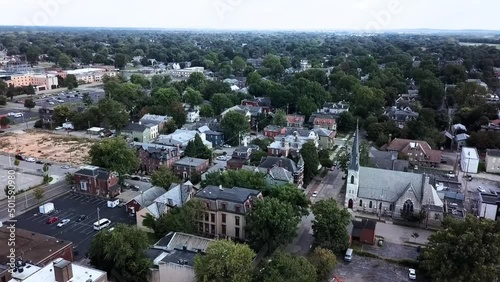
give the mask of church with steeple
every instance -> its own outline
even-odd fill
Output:
[[[346,196],[344,206],[349,209],[356,211],[361,211],[378,214],[382,216],[403,217],[403,215],[417,214],[423,209],[430,206],[434,210],[438,210],[443,208],[443,203],[439,198],[437,193],[433,186],[429,183],[430,177],[424,174],[397,171],[361,166],[360,161],[359,130],[356,128],[352,147],[351,156],[346,179],[347,183],[346,188]]]

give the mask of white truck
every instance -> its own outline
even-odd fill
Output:
[[[45,203],[44,205],[40,206],[39,207],[39,212],[42,214],[48,214],[54,211],[55,211],[54,204],[52,203]]]

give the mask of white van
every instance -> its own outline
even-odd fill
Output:
[[[96,230],[98,231],[107,227],[111,224],[111,221],[105,218],[103,218],[93,224],[94,228],[94,230]]]
[[[349,248],[349,250],[348,248],[345,254],[344,259],[344,260],[348,262],[351,262],[352,260],[353,249]]]

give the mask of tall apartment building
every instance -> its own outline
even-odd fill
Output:
[[[257,190],[236,187],[232,188],[224,188],[221,186],[207,186],[193,197],[200,200],[205,204],[206,211],[199,215],[199,232],[207,235],[223,237],[229,237],[242,240],[246,237],[245,231],[246,221],[246,215],[250,212],[255,201],[259,199],[263,199],[262,193]]]
[[[31,85],[37,89],[35,90],[43,90],[54,89],[58,87],[58,80],[56,74],[45,74],[25,73],[20,74],[13,74],[4,76],[7,84],[16,87],[28,86]]]

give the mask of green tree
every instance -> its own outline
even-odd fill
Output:
[[[117,273],[125,281],[147,281],[147,278],[150,273],[150,267],[154,267],[152,261],[147,257],[146,252],[148,245],[147,236],[145,232],[134,227],[122,224],[118,224],[113,231],[101,231],[93,238],[88,252],[88,256],[92,265],[109,273]]]
[[[337,261],[335,254],[331,250],[318,247],[316,247],[312,253],[308,257],[308,259],[313,266],[315,267],[317,275],[318,281],[327,281],[330,277],[332,270],[336,267]]]
[[[43,200],[45,196],[44,193],[45,192],[43,188],[39,187],[37,187],[34,191],[34,198],[36,199],[38,203]]]
[[[500,249],[495,246],[500,246],[500,221],[478,219],[470,215],[464,220],[456,220],[448,217],[443,221],[441,229],[429,237],[427,245],[424,249],[422,257],[420,270],[421,269],[429,274],[433,281],[494,281],[500,277],[500,270],[498,266],[500,263]]]
[[[317,279],[316,268],[306,258],[298,256],[293,256],[293,255],[278,251],[274,254],[264,266],[259,281],[268,282],[286,282],[290,281],[299,282],[311,282],[322,281]]]
[[[179,179],[173,173],[173,172],[164,166],[161,166],[158,170],[154,171],[151,176],[151,181],[152,185],[160,187],[162,187],[168,191],[170,187],[173,183],[178,183]]]
[[[304,179],[307,183],[308,182],[314,178],[317,173],[319,165],[319,158],[317,149],[315,145],[311,142],[308,142],[303,145],[301,151],[300,149],[300,153],[304,161]]]
[[[184,102],[188,103],[189,105],[193,107],[196,106],[201,105],[203,101],[203,97],[201,93],[189,87],[186,90],[186,91],[183,96]]]
[[[240,72],[244,70],[246,66],[246,62],[243,58],[239,56],[235,56],[232,61],[232,66],[235,71]]]
[[[250,165],[254,166],[258,166],[261,162],[263,158],[267,157],[267,152],[259,150],[252,152],[252,153],[250,157]]]
[[[204,88],[206,80],[205,81],[205,77],[203,73],[196,72],[192,74],[191,74],[187,81],[187,85],[191,87],[196,90],[200,91]]]
[[[171,80],[170,76],[164,75],[153,75],[151,79],[151,85],[152,89],[154,89],[168,87],[168,85]]]
[[[215,94],[214,94],[210,100],[213,110],[216,115],[220,115],[224,110],[233,106],[234,106],[234,104],[232,100],[229,96],[228,94],[219,93]]]
[[[285,111],[281,109],[277,109],[271,123],[274,125],[280,126],[284,126],[283,127],[287,125],[287,118],[286,113]]]
[[[215,115],[213,107],[209,104],[202,104],[200,108],[200,116],[203,117],[213,117]]]
[[[161,238],[170,232],[181,232],[191,234],[196,234],[198,231],[198,223],[199,214],[204,211],[204,203],[197,199],[192,199],[184,204],[182,207],[175,207],[165,214],[161,215],[161,217],[157,219],[150,214],[143,216],[143,225],[153,230],[157,238]]]
[[[64,82],[66,86],[69,90],[71,90],[78,87],[78,82],[75,75],[71,74],[68,74],[65,79]]]
[[[125,67],[128,61],[129,60],[127,55],[125,54],[119,53],[117,54],[116,54],[114,58],[115,62],[115,67],[122,69]]]
[[[67,68],[71,65],[72,61],[70,57],[64,53],[61,53],[58,58],[58,65],[63,68]]]
[[[36,105],[36,104],[33,100],[32,98],[27,98],[29,99],[25,99],[24,103],[24,107],[28,108],[31,112],[31,109],[35,107]]]
[[[286,184],[278,187],[272,188],[265,194],[266,197],[270,197],[275,198],[283,202],[289,203],[296,210],[296,214],[300,216],[306,216],[310,213],[308,210],[310,203],[302,189],[297,188],[294,184]]]
[[[422,106],[427,108],[438,109],[442,105],[444,96],[445,94],[444,89],[444,85],[437,79],[426,79],[420,83],[419,96],[421,99]]]
[[[205,180],[202,183],[202,187],[205,187],[209,185],[217,186],[221,185],[226,188],[239,187],[258,190],[262,191],[267,188],[267,183],[265,179],[265,175],[263,173],[251,171],[243,170],[227,170],[221,173],[217,172],[208,173]]]
[[[71,185],[75,184],[75,178],[73,174],[69,172],[68,172],[66,173],[65,174],[65,179],[67,183]]]
[[[267,243],[270,250],[274,250],[281,245],[289,244],[295,237],[297,232],[297,226],[300,221],[300,217],[294,207],[290,203],[281,201],[275,198],[268,198],[264,200],[258,200],[250,212],[247,216],[246,234],[249,241],[256,247],[260,247]]]
[[[15,166],[19,166],[20,162],[18,159],[15,159],[14,164]]]
[[[140,74],[132,74],[130,77],[130,82],[134,84],[138,85],[144,88],[149,88],[151,84],[150,80],[145,77],[144,75]]]
[[[118,78],[113,78],[106,82],[105,83],[104,88],[107,98],[110,98],[121,103],[125,106],[127,110],[131,110],[136,107],[138,103],[143,97],[143,93],[138,85],[128,82],[125,83],[118,81],[117,82]]]
[[[232,145],[236,145],[240,143],[240,138],[246,133],[250,131],[250,127],[249,122],[246,116],[238,112],[234,111],[229,111],[231,112],[226,113],[224,117],[221,121],[221,125],[225,138],[226,142]]]
[[[8,117],[3,117],[1,118],[0,119],[0,125],[1,127],[5,127],[10,124],[11,121],[10,120]]]
[[[333,166],[333,162],[330,157],[330,151],[328,150],[323,149],[318,152],[319,161],[322,167],[328,168]]]
[[[184,109],[184,108],[180,102],[173,102],[169,107],[167,113],[171,116],[175,123],[179,128],[183,126],[186,122],[186,113]]]
[[[56,126],[60,126],[65,122],[66,122],[71,115],[71,109],[66,105],[59,105],[54,108],[53,117],[53,121]]]
[[[5,95],[7,94],[8,86],[7,84],[4,80],[0,80],[0,97],[1,95]]]
[[[100,115],[100,119],[104,127],[109,127],[113,128],[118,131],[125,127],[129,122],[129,115],[124,105],[114,100],[107,98],[99,100],[97,107]]]
[[[456,84],[462,82],[464,82],[467,78],[468,77],[467,72],[464,66],[455,64],[449,64],[447,65],[446,65],[443,72],[444,72],[444,78],[446,83],[449,84]]]
[[[307,118],[319,108],[312,98],[305,96],[302,97],[300,97],[297,102],[298,106],[297,109],[298,107],[299,112],[306,116],[306,118]]]
[[[342,132],[348,132],[354,130],[356,126],[356,120],[354,116],[349,112],[344,112],[339,115],[339,117],[337,129]]]
[[[313,222],[312,228],[314,232],[315,243],[321,247],[329,249],[335,252],[340,252],[345,250],[349,244],[349,234],[347,228],[350,222],[350,213],[345,209],[338,206],[335,199],[329,199],[325,200],[322,200],[313,204],[311,208],[313,215],[314,213],[315,218]]]
[[[163,128],[160,130],[160,134],[170,134],[176,131],[178,127],[173,119],[170,119],[165,123]]]
[[[252,281],[252,261],[255,255],[255,253],[245,244],[240,244],[227,240],[219,240],[212,243],[208,246],[204,255],[197,255],[195,258],[194,265],[196,280],[198,282],[225,281],[230,282],[248,282]]]
[[[128,173],[137,169],[139,165],[139,161],[136,156],[136,152],[128,146],[127,142],[122,137],[118,137],[114,138],[110,138],[104,139],[99,142],[92,145],[90,149],[89,154],[91,160],[91,164],[97,166],[109,169],[116,172],[121,175]]]
[[[184,152],[184,156],[196,158],[208,159],[211,160],[212,158],[212,153],[210,149],[205,145],[204,144],[199,134],[196,134],[194,140],[189,141]]]
[[[7,103],[7,98],[6,96],[2,94],[1,96],[0,94],[0,105],[6,105]]]
[[[346,173],[347,173],[347,169],[350,161],[350,154],[346,147],[345,146],[341,148],[340,148],[337,154],[336,158],[336,162],[337,162],[339,167]]]
[[[281,76],[284,72],[284,68],[281,63],[280,57],[275,55],[267,55],[264,59],[262,65],[266,68],[268,68],[271,74],[276,77],[281,77]]]
[[[169,88],[160,88],[155,91],[153,95],[153,98],[156,104],[159,105],[167,107],[171,105],[172,103],[176,102],[180,102],[181,98],[180,94],[179,93],[176,88],[171,87],[167,87]]]
[[[86,106],[90,106],[93,102],[91,98],[90,97],[89,93],[84,93],[82,96],[82,103]]]
[[[250,85],[259,83],[262,79],[262,76],[256,71],[252,71],[254,72],[250,72],[247,76],[247,85]]]

